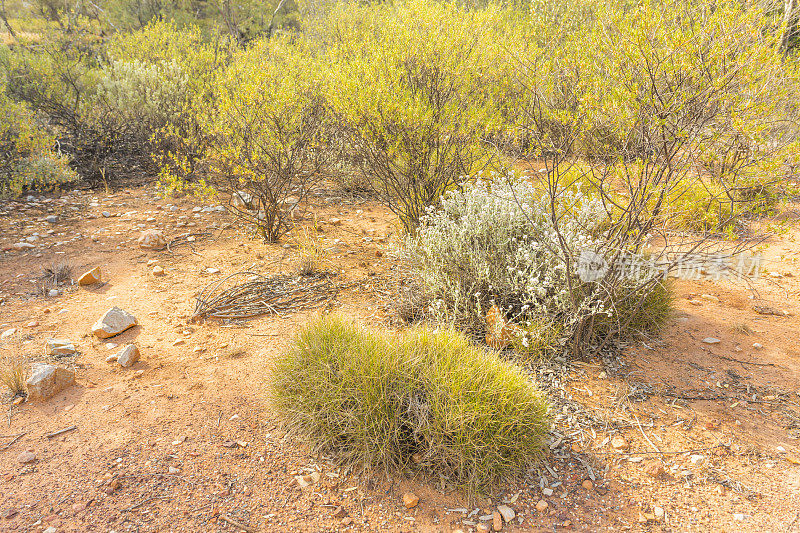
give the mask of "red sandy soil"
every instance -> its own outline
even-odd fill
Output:
[[[5,250],[0,256],[0,333],[14,327],[18,331],[0,342],[0,357],[8,361],[46,361],[44,346],[48,338],[70,338],[81,354],[57,362],[77,371],[77,385],[44,402],[13,404],[6,394],[0,426],[0,450],[0,531],[110,532],[239,531],[234,522],[256,531],[475,531],[480,520],[505,500],[518,516],[503,531],[800,531],[800,350],[798,343],[797,227],[771,239],[765,257],[768,272],[756,284],[758,301],[747,287],[720,281],[677,281],[676,314],[658,338],[631,340],[618,366],[595,360],[572,365],[562,375],[564,395],[595,421],[578,427],[574,413],[555,425],[564,438],[526,478],[504,484],[486,497],[470,498],[422,479],[343,471],[283,434],[265,400],[270,359],[288,348],[295,331],[316,311],[259,318],[242,324],[190,323],[197,291],[210,282],[237,271],[292,272],[297,265],[298,248],[264,244],[238,230],[225,212],[193,213],[193,199],[159,198],[148,188],[140,187],[113,194],[73,192],[33,205],[23,201],[0,201],[0,249],[36,232],[41,236],[32,250]],[[324,237],[328,264],[345,281],[361,282],[340,294],[335,303],[340,312],[373,324],[392,324],[393,269],[401,265],[391,252],[397,232],[393,217],[375,202],[342,199],[332,192],[315,199],[316,231],[307,220],[308,235]],[[67,286],[59,297],[42,296],[35,284],[43,269],[59,262],[69,263],[74,278],[97,265],[102,268],[104,284],[90,287]],[[113,304],[134,313],[140,325],[105,342],[91,336],[91,325]],[[161,252],[140,250],[135,241],[144,228],[161,228],[168,240],[189,232],[211,234]],[[127,370],[107,362],[106,342],[139,344],[143,359]],[[320,481],[303,490],[292,479],[315,470],[321,472]],[[410,490],[420,497],[419,506],[406,510],[400,497]],[[754,303],[788,313],[784,316],[757,314]],[[29,449],[37,461],[22,465],[17,457]],[[153,276],[151,259],[167,271],[164,277]],[[75,425],[76,429],[49,439],[45,434]],[[55,225],[42,220],[49,213],[61,217]],[[721,339],[719,345],[702,343],[707,336]]]

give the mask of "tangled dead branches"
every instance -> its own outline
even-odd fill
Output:
[[[196,302],[192,321],[208,318],[216,318],[226,320],[247,319],[266,314],[282,315],[290,312],[322,306],[336,297],[341,287],[331,280],[332,274],[326,273],[318,273],[307,276],[277,275],[268,277],[248,270],[232,274],[203,288],[196,297]],[[245,277],[245,282],[226,287],[226,283],[231,279]]]

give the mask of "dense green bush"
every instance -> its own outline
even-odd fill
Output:
[[[10,101],[0,89],[0,196],[17,195],[27,190],[38,189],[52,189],[76,179],[76,174],[68,167],[68,159],[55,151],[57,141],[45,132],[35,120],[34,115],[22,105]]]
[[[312,322],[300,332],[290,352],[276,359],[269,388],[272,404],[290,431],[320,452],[334,455],[341,463],[394,471],[418,470],[471,491],[485,489],[501,477],[523,472],[540,453],[549,427],[548,404],[521,369],[471,345],[464,336],[452,330],[433,331],[422,328],[393,336],[365,328],[331,315]]]

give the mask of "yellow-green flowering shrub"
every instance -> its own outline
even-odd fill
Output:
[[[321,97],[323,88],[315,69],[315,61],[304,42],[286,37],[273,37],[237,54],[229,68],[222,77],[217,88],[217,106],[204,118],[203,126],[209,142],[205,157],[209,166],[208,181],[216,190],[225,194],[229,201],[229,208],[240,218],[254,225],[265,240],[275,242],[290,228],[291,216],[319,180],[328,154],[325,144],[326,107]]]
[[[162,185],[172,190],[180,190],[189,187],[199,191],[205,190],[202,181],[205,176],[206,166],[202,158],[207,145],[207,138],[202,123],[209,110],[214,108],[218,81],[223,74],[236,48],[229,38],[215,34],[212,42],[198,26],[179,27],[173,22],[156,21],[137,32],[116,35],[109,45],[111,64],[107,69],[107,75],[113,77],[115,73],[128,73],[119,82],[129,90],[144,84],[156,98],[136,98],[142,91],[127,92],[132,96],[129,105],[119,106],[121,112],[139,109],[144,118],[149,118],[152,141],[149,154],[157,164]]]
[[[486,163],[494,147],[483,140],[501,129],[502,117],[498,110],[497,59],[500,54],[495,42],[507,22],[500,9],[466,11],[454,5],[423,0],[412,0],[404,3],[363,6],[353,3],[340,5],[332,11],[318,32],[317,45],[328,62],[327,97],[349,141],[349,145],[374,191],[398,216],[406,229],[413,231],[426,207],[436,203],[441,195]]]

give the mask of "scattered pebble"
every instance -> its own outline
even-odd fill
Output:
[[[76,349],[73,343],[67,339],[50,339],[46,341],[47,354],[51,356],[68,356],[76,353]]]
[[[140,248],[145,249],[159,250],[166,247],[166,241],[161,230],[153,229],[142,231],[138,239],[138,244]]]
[[[714,337],[707,337],[702,340],[703,343],[710,344],[717,344],[721,342],[720,339],[718,339]]]
[[[593,484],[591,480],[586,479],[586,480],[583,481],[581,485],[584,489],[588,490],[592,490],[593,488]]]
[[[612,437],[611,442],[613,448],[617,450],[626,450],[629,446],[626,440],[620,435],[615,435],[617,436]]]
[[[541,501],[537,502],[536,507],[537,511],[542,512],[546,511],[549,506],[548,502],[544,500],[539,500]]]
[[[29,464],[35,462],[37,459],[36,453],[32,452],[27,450],[20,453],[17,458],[18,462],[22,464]]]
[[[504,521],[508,523],[515,518],[516,514],[513,509],[506,505],[498,505],[497,509],[503,517]]]
[[[161,276],[165,275],[165,270],[160,266],[154,266],[152,270],[152,274],[155,276]]]
[[[417,506],[419,502],[419,497],[415,494],[411,492],[407,492],[402,495],[402,500],[405,507],[409,509],[413,508]]]
[[[305,475],[300,475],[294,476],[294,479],[301,488],[305,488],[318,482],[321,476],[319,472],[312,472],[311,474]]]

